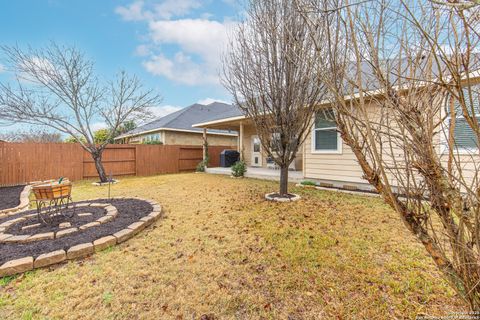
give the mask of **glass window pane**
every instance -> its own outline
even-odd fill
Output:
[[[457,118],[455,124],[454,135],[455,139],[455,143],[458,148],[466,148],[470,149],[474,148],[474,149],[478,148],[477,140],[473,131],[464,118]],[[477,122],[478,120],[480,118],[477,118]]]
[[[336,130],[316,130],[315,133],[315,150],[337,150],[338,144],[338,136]]]
[[[253,151],[256,152],[260,152],[260,140],[258,138],[254,138],[253,141]]]
[[[472,114],[472,110],[475,114],[480,114],[480,93],[479,91],[480,87],[478,86],[473,86],[469,88],[471,89],[464,88],[463,91],[464,98],[466,105],[469,114]],[[454,102],[454,107],[455,111],[457,114],[457,116],[462,116],[463,112],[462,108],[457,98]],[[473,104],[473,110],[472,109],[471,103],[470,102],[474,103]]]
[[[336,125],[333,110],[331,109],[325,109],[327,110],[322,110],[317,112],[316,114],[315,121],[315,128],[321,128],[336,127]]]

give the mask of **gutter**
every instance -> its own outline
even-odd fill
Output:
[[[158,129],[154,129],[132,134],[127,134],[114,138],[114,140],[118,140],[131,137],[139,136],[144,134],[162,131],[184,132],[189,133],[203,134],[203,132],[193,130],[183,129],[163,128],[156,128]],[[238,135],[239,134],[233,133],[229,133],[209,132],[207,129],[207,134],[211,135],[232,136],[237,137]]]

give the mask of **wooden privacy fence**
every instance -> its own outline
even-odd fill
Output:
[[[32,181],[56,178],[63,176],[75,180],[97,177],[95,165],[89,153],[83,150],[79,144],[59,143],[0,143],[0,185],[8,185],[24,183]],[[106,172],[114,176],[133,175],[141,176],[194,171],[197,165],[202,159],[202,146],[156,145],[131,145],[108,145],[103,154],[103,162]],[[213,167],[219,166],[220,154],[224,149],[235,149],[235,146],[209,146],[208,150],[210,159],[209,166]]]

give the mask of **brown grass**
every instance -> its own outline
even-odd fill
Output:
[[[84,261],[72,262],[49,269],[38,270],[19,277],[0,280],[0,319],[197,319],[207,313],[221,319],[317,319],[321,318],[356,319],[413,318],[418,314],[443,315],[466,308],[441,278],[422,248],[407,231],[395,213],[378,199],[317,190],[291,189],[304,197],[300,202],[283,204],[265,202],[262,197],[268,191],[277,190],[274,182],[198,174],[179,174],[140,178],[126,178],[112,187],[113,195],[146,197],[159,201],[165,207],[165,218],[126,243],[99,253]],[[106,196],[107,187],[93,187],[88,180],[74,184],[74,200]]]

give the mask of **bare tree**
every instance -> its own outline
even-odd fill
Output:
[[[390,1],[375,0],[353,4],[342,0],[297,0],[298,7],[313,31],[320,29],[328,30],[327,35],[323,32],[315,37],[315,44],[327,52],[321,84],[328,87],[330,101],[335,110],[335,117],[343,139],[356,156],[366,179],[400,215],[404,223],[423,245],[441,272],[473,310],[480,310],[480,159],[479,148],[480,128],[479,119],[480,91],[478,85],[480,65],[478,12],[455,6],[440,6],[429,1],[404,0]]]
[[[61,134],[57,132],[53,132],[42,129],[35,129],[33,128],[29,130],[19,130],[6,133],[0,134],[0,139],[10,142],[35,143],[62,143],[62,138]]]
[[[310,127],[316,104],[322,98],[323,88],[317,86],[318,65],[314,58],[315,54],[312,39],[308,36],[309,28],[295,8],[292,1],[284,0],[250,0],[248,4],[246,19],[237,29],[231,41],[229,50],[224,59],[224,85],[233,96],[235,102],[246,116],[252,120],[264,150],[280,168],[280,196],[288,195],[288,168],[303,142]]]
[[[18,81],[15,88],[5,83],[0,84],[0,118],[4,121],[18,122],[49,127],[73,137],[93,158],[101,182],[108,181],[102,162],[103,150],[116,132],[128,121],[145,118],[148,114],[148,108],[160,103],[160,97],[151,90],[145,90],[137,77],[130,77],[124,72],[120,72],[114,81],[103,83],[94,75],[93,62],[86,58],[84,54],[74,47],[63,47],[53,43],[46,48],[38,50],[31,49],[23,50],[18,47],[1,46],[6,58],[7,66],[15,74]],[[95,122],[104,122],[112,137],[107,137],[104,143],[95,144],[92,126]]]
[[[480,1],[478,0],[430,0],[431,2],[435,4],[462,10],[470,9],[472,8],[480,5]]]

